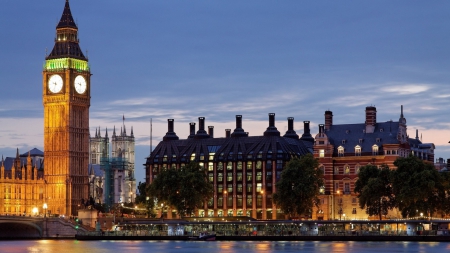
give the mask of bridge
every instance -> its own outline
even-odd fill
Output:
[[[28,238],[32,239],[43,238],[55,238],[59,237],[64,238],[74,238],[79,230],[84,232],[88,230],[80,226],[79,226],[77,230],[75,222],[64,218],[44,217],[9,216],[0,216],[0,239],[23,239]]]

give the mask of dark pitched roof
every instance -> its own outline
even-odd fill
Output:
[[[77,27],[72,16],[70,8],[69,1],[67,0],[66,1],[63,13],[61,18],[57,26],[57,28],[73,28],[77,29]]]
[[[195,154],[195,161],[201,162],[208,161],[209,153],[215,153],[214,157],[214,161],[251,161],[260,159],[284,160],[288,160],[293,156],[299,156],[312,152],[304,145],[303,141],[279,136],[254,136],[252,137],[209,138],[201,139],[195,139],[195,138],[179,140],[168,140],[160,142],[147,160],[147,163],[153,164],[154,163],[186,163],[190,161],[192,154]],[[258,158],[258,153],[261,156]],[[204,159],[201,159],[202,155]]]
[[[20,155],[20,157],[28,157],[29,153],[31,157],[39,156],[43,157],[45,153],[40,150],[36,148],[34,148],[32,149],[31,150]]]
[[[330,129],[325,132],[331,144],[334,145],[334,152],[337,152],[337,148],[340,146],[344,147],[344,153],[353,152],[356,145],[361,146],[361,152],[372,152],[372,145],[379,145],[380,151],[383,144],[398,144],[397,135],[399,126],[399,122],[387,121],[389,122],[376,123],[374,133],[365,133],[366,127],[364,123],[357,124],[353,124],[331,125]]]

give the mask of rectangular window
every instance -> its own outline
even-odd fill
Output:
[[[242,162],[238,162],[237,165],[237,170],[242,170]]]
[[[217,204],[218,208],[224,207],[223,206],[223,198],[222,197],[218,197],[217,202]]]
[[[247,188],[246,186],[247,190],[247,192],[250,193],[252,193],[252,184],[247,184]]]
[[[262,169],[262,162],[261,161],[257,161],[256,164],[256,169]]]
[[[252,162],[247,162],[247,170],[252,170]]]
[[[356,214],[357,213],[356,208],[353,208],[352,210],[352,214]]]
[[[262,207],[262,195],[258,195],[257,198],[257,207]]]
[[[208,171],[213,171],[214,170],[214,166],[212,162],[209,162],[208,165]]]
[[[344,194],[350,194],[350,184],[349,183],[345,183],[344,186]]]
[[[238,193],[242,193],[243,191],[243,185],[241,184],[237,184],[237,191]]]
[[[231,172],[228,172],[227,175],[227,181],[230,182],[233,180],[233,177]]]
[[[217,187],[217,193],[220,193],[218,194],[223,193],[223,185],[222,184],[218,184]]]
[[[277,160],[277,165],[276,166],[277,170],[282,170],[283,168],[283,161],[281,160]]]
[[[238,208],[242,208],[243,206],[243,200],[242,195],[237,195],[237,206]]]
[[[252,181],[253,180],[252,173],[253,172],[247,172],[247,181]]]
[[[228,162],[227,165],[227,170],[232,170],[232,162]]]
[[[208,178],[209,176],[209,182],[213,182],[214,180],[214,174],[213,173],[209,173]]]
[[[247,207],[250,208],[252,207],[252,202],[253,204],[252,197],[251,195],[247,195]]]
[[[256,175],[256,180],[258,181],[262,181],[262,172],[257,172]]]
[[[233,191],[233,185],[232,184],[228,184],[227,187],[227,192],[231,194]]]
[[[119,176],[118,179],[118,192],[122,192],[122,176]]]
[[[233,197],[232,196],[228,196],[227,199],[227,206],[228,208],[232,208],[233,206]]]
[[[219,162],[217,165],[217,170],[222,171],[223,169],[223,163]]]
[[[319,152],[319,157],[324,157],[325,152],[324,149],[320,149]]]
[[[217,176],[217,180],[218,182],[222,182],[223,180],[223,173],[218,173]]]
[[[262,183],[257,183],[256,186],[256,190],[257,192],[261,192],[262,188]]]
[[[281,177],[281,171],[277,171],[276,174],[276,180],[278,181]]]
[[[272,162],[273,161],[269,160],[267,161],[266,162],[266,171],[271,171],[272,169]]]
[[[238,172],[237,175],[237,181],[242,181],[243,177],[242,179],[242,172]]]
[[[266,186],[266,191],[271,192],[272,192],[272,183],[267,183]]]

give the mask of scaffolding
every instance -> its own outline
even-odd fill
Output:
[[[128,159],[120,157],[115,157],[111,158],[107,157],[102,157],[100,160],[100,167],[104,172],[104,179],[105,177],[104,186],[104,194],[105,198],[104,202],[106,206],[107,212],[111,208],[114,203],[115,181],[114,176],[116,171],[127,171],[129,164]]]

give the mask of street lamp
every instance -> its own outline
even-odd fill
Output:
[[[32,212],[34,215],[35,216],[36,216],[38,212],[38,208],[36,207],[35,206],[32,210]]]
[[[48,207],[46,202],[45,204],[44,202],[43,206],[44,212],[44,219],[46,216],[47,211],[46,211]]]

